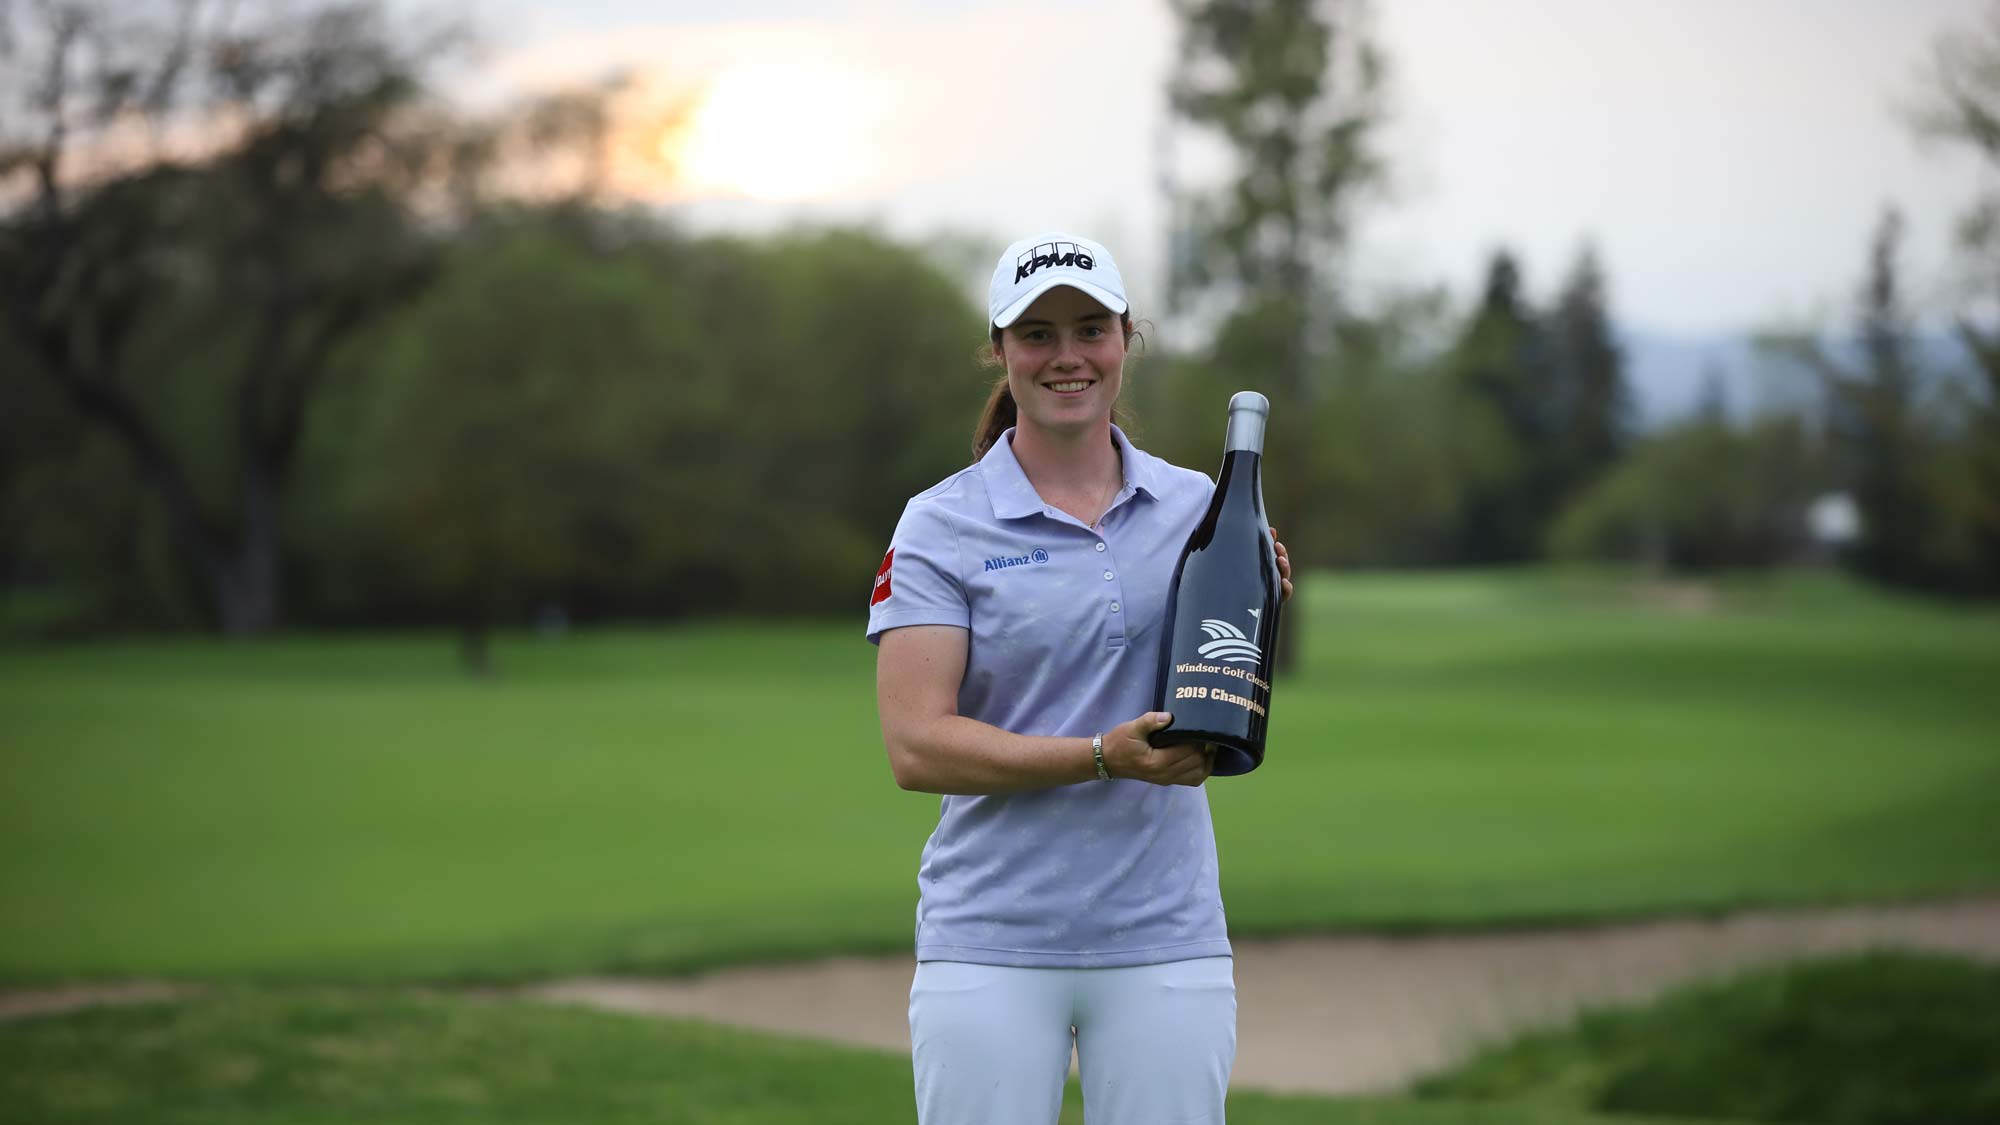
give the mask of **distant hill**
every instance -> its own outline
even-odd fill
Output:
[[[1734,417],[1811,401],[1815,391],[1811,378],[1794,366],[1762,356],[1747,334],[1720,333],[1704,335],[1676,334],[1629,327],[1619,331],[1627,380],[1633,391],[1636,424],[1643,429],[1655,429],[1692,413],[1700,402],[1710,373],[1717,375],[1728,410]],[[1920,367],[1933,378],[1946,379],[1964,376],[1970,369],[1970,356],[1955,335],[1931,331],[1916,337]],[[1858,366],[1859,348],[1850,340],[1834,345],[1835,356]]]

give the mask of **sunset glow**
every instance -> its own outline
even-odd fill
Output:
[[[869,123],[874,112],[868,84],[861,76],[797,66],[759,64],[726,71],[705,85],[685,123],[658,136],[656,155],[672,176],[672,194],[683,197],[740,198],[768,201],[822,199],[859,186],[868,179],[870,167]]]

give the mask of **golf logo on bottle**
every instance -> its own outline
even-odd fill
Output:
[[[1204,618],[1200,624],[1200,629],[1212,639],[1198,647],[1198,653],[1202,658],[1256,666],[1262,659],[1262,652],[1256,642],[1254,623],[1250,637],[1229,622],[1214,618]],[[1261,610],[1252,607],[1249,612],[1253,620],[1261,617]]]

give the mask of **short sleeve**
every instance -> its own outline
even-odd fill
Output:
[[[970,628],[968,599],[959,576],[957,535],[946,512],[933,503],[914,500],[907,505],[893,535],[891,545],[875,577],[870,597],[867,639],[879,645],[880,634],[890,629],[915,625],[947,625]]]

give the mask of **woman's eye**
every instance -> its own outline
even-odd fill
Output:
[[[1083,327],[1080,334],[1084,339],[1095,339],[1100,337],[1104,334],[1104,330],[1101,326],[1092,325]]]

